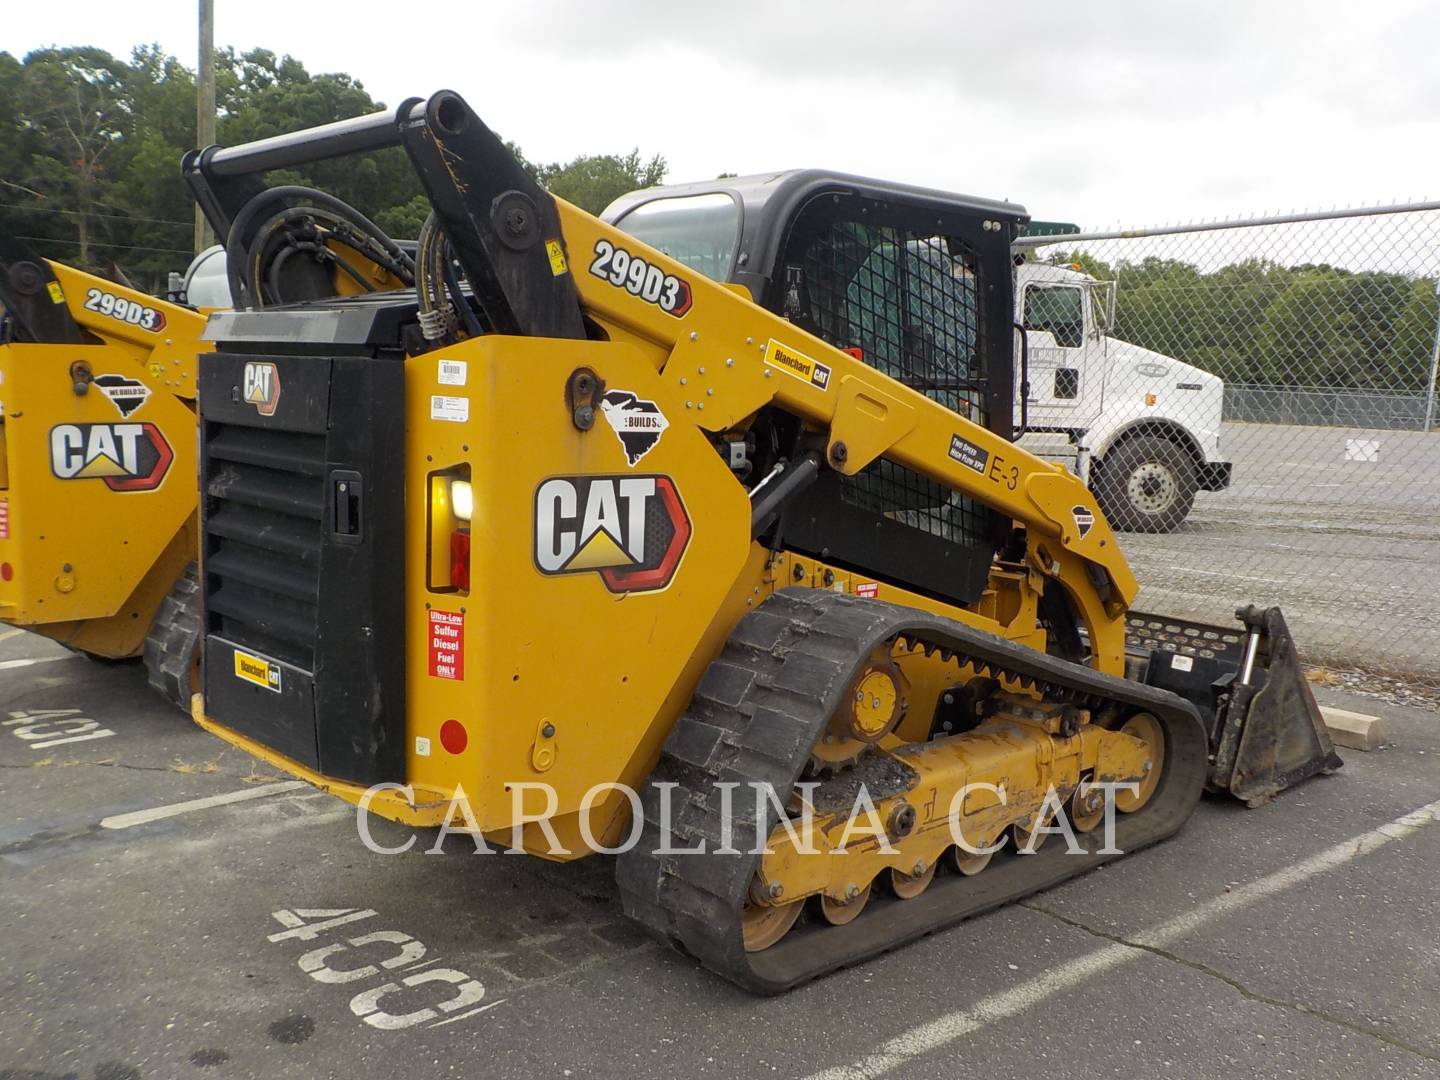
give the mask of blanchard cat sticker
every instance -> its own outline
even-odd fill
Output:
[[[832,372],[830,367],[774,339],[770,339],[766,346],[764,359],[767,365],[793,376],[821,390],[827,390]]]
[[[1071,508],[1076,525],[1079,538],[1083,540],[1091,530],[1095,521],[1093,513],[1087,508],[1082,505],[1077,505]]]
[[[662,434],[668,427],[668,421],[655,402],[641,399],[631,391],[615,389],[606,393],[601,400],[602,413],[617,437],[625,453],[628,465],[633,467],[659,443]]]
[[[235,677],[277,693],[282,691],[282,670],[278,664],[264,657],[253,655],[237,649],[233,653]]]

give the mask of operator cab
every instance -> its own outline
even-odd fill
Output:
[[[1012,355],[1009,242],[1029,215],[1016,204],[812,169],[755,175],[635,191],[615,200],[600,217],[712,279],[744,286],[754,301],[1006,438],[1011,436]]]
[[[1028,216],[1019,205],[817,170],[800,170],[641,190],[621,197],[604,210],[601,218],[708,277],[744,288],[757,303],[1005,439],[1013,438],[1013,281],[1009,245]],[[953,602],[971,603],[986,586],[992,557],[1012,528],[1007,517],[884,458],[851,478],[831,471],[798,499],[783,521],[785,544],[805,553],[857,567]]]

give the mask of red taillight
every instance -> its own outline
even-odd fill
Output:
[[[450,583],[453,588],[469,591],[470,586],[470,570],[469,566],[470,550],[470,533],[464,530],[456,530],[451,533],[450,548]]]
[[[864,352],[862,347],[847,347],[840,350],[855,358],[863,362],[864,360]]]
[[[7,582],[13,580],[13,568],[9,562],[0,563],[0,578]]]

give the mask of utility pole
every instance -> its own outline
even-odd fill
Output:
[[[214,0],[199,0],[199,41],[197,71],[197,127],[196,146],[202,148],[214,144],[216,137],[215,131],[216,109],[214,30]],[[198,203],[195,210],[194,246],[197,254],[212,243],[210,228]]]

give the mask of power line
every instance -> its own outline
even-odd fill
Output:
[[[104,241],[90,240],[89,245],[95,247],[103,247],[119,251],[169,253],[175,253],[189,256],[195,254],[189,249],[181,249],[121,244]],[[79,246],[80,241],[74,239],[17,235],[15,239],[41,243],[63,243]]]
[[[35,207],[0,201],[0,207],[17,210],[21,212],[59,214],[81,217],[105,218],[128,221],[165,224],[190,227],[190,222],[171,219],[158,219],[126,214],[110,214],[94,211],[85,214],[72,210]]]

